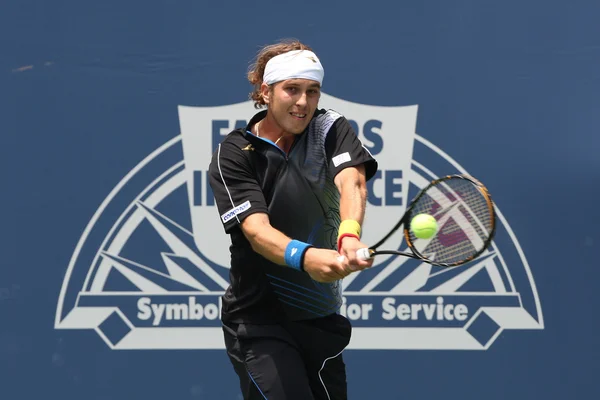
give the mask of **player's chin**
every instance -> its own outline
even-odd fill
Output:
[[[303,132],[307,127],[310,121],[310,120],[307,114],[304,118],[293,117],[290,121],[289,127],[285,130],[294,134],[299,134]]]

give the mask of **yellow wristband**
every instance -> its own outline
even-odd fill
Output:
[[[361,231],[361,227],[359,223],[357,221],[348,219],[343,221],[342,221],[339,227],[338,234],[338,241],[340,237],[341,236],[345,234],[353,234],[359,237],[360,237]]]

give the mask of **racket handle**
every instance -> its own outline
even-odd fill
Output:
[[[371,253],[369,249],[370,248],[362,248],[358,250],[357,249],[356,254],[358,259],[364,261],[365,261],[371,258]]]

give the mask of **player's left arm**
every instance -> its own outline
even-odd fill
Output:
[[[366,181],[365,166],[361,164],[360,165],[344,168],[335,176],[334,181],[340,193],[340,216],[342,221],[356,221],[360,226],[363,223],[365,212],[367,196],[367,186]],[[374,263],[372,259],[364,261],[357,259],[356,252],[358,249],[368,247],[357,238],[349,235],[342,238],[340,242],[339,252],[347,258],[351,266],[358,270],[370,267]]]

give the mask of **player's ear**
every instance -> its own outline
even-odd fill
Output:
[[[270,100],[271,88],[270,86],[263,82],[261,86],[261,95],[263,99],[266,104],[269,104]]]

